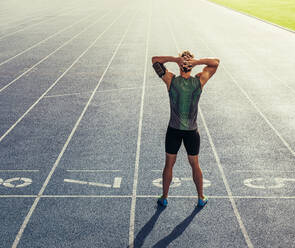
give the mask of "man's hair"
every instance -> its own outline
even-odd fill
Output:
[[[195,58],[194,57],[194,55],[187,50],[184,51],[178,55],[181,57]]]

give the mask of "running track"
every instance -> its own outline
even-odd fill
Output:
[[[295,58],[292,54],[295,49],[295,35],[290,32],[219,6],[205,0],[186,1],[186,6],[180,1],[91,0],[41,1],[27,0],[23,7],[16,1],[0,1],[0,189],[1,247],[255,247],[295,247]],[[168,206],[165,210],[156,208],[156,199],[161,193],[161,172],[164,162],[164,138],[169,116],[169,104],[166,88],[151,68],[151,57],[155,55],[174,55],[188,48],[198,57],[218,57],[221,61],[218,71],[205,87],[201,98],[198,122],[201,138],[200,161],[205,181],[205,192],[209,197],[208,205],[200,211],[195,208],[197,198],[184,148],[180,150],[175,168]],[[169,69],[177,74],[177,66],[169,64]],[[196,68],[195,73],[202,69]]]

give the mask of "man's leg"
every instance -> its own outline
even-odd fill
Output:
[[[173,174],[172,169],[173,171],[173,167],[176,161],[177,154],[172,154],[166,153],[166,158],[165,165],[162,176],[163,180],[163,193],[162,198],[166,198],[168,197],[168,193],[170,185],[172,180]]]
[[[165,148],[166,156],[165,165],[162,176],[163,186],[163,193],[162,198],[167,198],[170,184],[172,180],[172,170],[174,165],[176,161],[177,154],[182,142],[182,140],[181,131],[170,127],[168,127],[167,130],[165,140]]]
[[[188,155],[188,159],[190,164],[192,168],[192,172],[194,183],[195,183],[198,194],[198,196],[200,199],[204,199],[203,190],[203,177],[201,169],[199,165],[198,156],[199,155]]]

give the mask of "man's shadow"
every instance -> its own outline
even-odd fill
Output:
[[[152,247],[155,248],[161,248],[166,247],[174,240],[181,236],[184,231],[189,225],[202,208],[200,208],[196,207],[188,217],[175,227],[171,233],[170,234],[159,241]],[[137,248],[142,247],[147,236],[150,234],[154,227],[160,215],[163,211],[165,207],[158,206],[155,213],[154,214],[151,218],[138,233],[134,241],[134,247]]]
[[[134,241],[134,247],[142,247],[146,238],[150,233],[154,227],[154,226],[158,219],[160,215],[166,207],[160,206],[158,205],[156,209],[156,211],[149,221],[144,225],[137,235]]]
[[[190,215],[174,228],[172,232],[170,234],[159,241],[152,247],[155,248],[159,248],[168,247],[169,244],[174,240],[181,236],[182,234],[192,221],[197,214],[199,213],[202,208],[196,207],[195,208]]]

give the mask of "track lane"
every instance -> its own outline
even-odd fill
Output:
[[[291,110],[295,103],[294,91],[289,88],[281,81],[277,80],[274,76],[256,63],[253,64],[253,60],[245,55],[245,52],[241,52],[241,47],[247,47],[245,39],[245,44],[241,46],[238,42],[236,45],[234,41],[241,39],[254,31],[245,24],[242,29],[243,35],[236,39],[230,35],[236,31],[240,26],[239,21],[247,23],[247,20],[253,21],[251,18],[235,13],[225,18],[229,19],[232,18],[237,19],[232,28],[228,23],[229,30],[221,29],[219,24],[210,23],[209,28],[204,29],[200,28],[205,25],[204,18],[200,18],[200,22],[192,21],[192,18],[188,18],[192,24],[188,26],[188,32],[201,32],[198,38],[200,45],[209,52],[209,56],[216,56],[216,52],[223,60],[221,67],[225,66],[225,70],[232,82],[236,85],[257,111],[265,121],[268,126],[272,128],[275,134],[280,138],[282,143],[286,146],[290,153],[294,155],[295,145],[294,139],[295,137],[295,112]],[[259,30],[260,36],[258,34],[248,35],[249,37],[262,37],[261,32],[267,37],[274,37],[274,40],[283,38],[291,44],[295,34],[277,28],[262,22],[262,27],[265,25],[271,26],[271,30],[263,31],[261,27]],[[216,6],[214,10],[211,5],[200,5],[205,2],[201,1],[199,6],[206,9],[210,15],[214,16],[211,12],[215,13],[216,18],[223,18],[224,14],[223,11],[231,12],[226,9]],[[275,56],[276,51],[280,53],[280,57],[285,56],[284,61],[288,61],[288,52],[289,46],[278,46],[277,44],[273,50]],[[219,42],[226,44],[230,41],[231,46],[225,46],[221,49],[212,37],[212,33],[214,33],[214,37],[218,37]],[[270,45],[262,43],[256,41],[256,47],[262,50],[267,48],[270,52]],[[286,69],[284,74],[292,78],[293,70]],[[274,31],[278,29],[278,33],[283,32],[285,36],[277,35]],[[216,25],[216,32],[212,31]],[[294,64],[291,59],[290,65]],[[231,21],[226,19],[226,23]],[[213,51],[212,47],[216,48]],[[251,38],[249,43],[251,45]],[[270,61],[266,59],[263,61]]]
[[[79,124],[87,110],[89,105],[93,98],[96,92],[96,91],[100,84],[111,63],[119,48],[126,35],[131,23],[130,21],[129,24],[120,41],[116,47],[116,48],[108,64],[101,77],[91,95],[83,109],[83,110],[73,128],[70,135],[68,136],[67,140],[62,149],[58,157],[50,171],[42,187],[29,212],[25,219],[13,244],[12,247],[17,247],[18,244],[27,225],[36,207],[40,200],[40,196],[43,195],[44,192],[55,170],[58,165],[60,160],[68,145],[75,132],[79,125]],[[122,15],[120,15],[113,21],[115,21]],[[133,19],[129,20],[132,21]],[[96,43],[91,43],[94,44]]]
[[[41,248],[57,242],[65,247],[95,247],[126,246],[128,242],[128,216],[121,214],[123,210],[130,211],[132,178],[136,138],[133,134],[138,121],[133,116],[138,116],[140,87],[143,65],[137,61],[143,60],[144,30],[146,23],[141,19],[130,32],[100,85],[101,92],[97,92],[58,167],[31,219],[19,246],[31,245],[33,239]],[[221,69],[207,85],[200,103],[214,142],[221,157],[221,163],[226,165],[225,172],[233,189],[234,198],[253,244],[266,246],[291,245],[294,238],[292,223],[294,195],[291,182],[287,182],[282,189],[251,189],[243,183],[243,179],[259,177],[268,178],[265,186],[273,185],[274,177],[294,177],[291,164],[294,160],[264,122],[239,89],[235,88],[228,74]],[[201,150],[200,159],[205,178],[211,180],[211,186],[204,189],[211,197],[208,207],[200,212],[193,211],[196,201],[194,185],[189,181],[181,181],[181,187],[172,188],[168,209],[159,213],[155,208],[156,197],[160,192],[160,188],[153,186],[152,181],[160,177],[164,159],[164,135],[169,115],[167,111],[168,97],[164,84],[156,77],[151,67],[148,67],[144,110],[143,135],[141,147],[135,226],[135,247],[180,247],[201,245],[211,247],[229,246],[246,247],[234,216],[219,173],[215,170],[216,164],[206,135],[201,133]],[[87,56],[81,58],[65,77],[60,80],[4,141],[0,150],[10,152],[2,154],[8,168],[40,169],[40,173],[27,172],[34,182],[44,181],[50,170],[44,165],[52,163],[71,130],[69,123],[74,123],[90,95],[96,78],[102,73],[105,64],[119,38],[118,31],[122,32],[126,19],[111,30]],[[10,196],[0,195],[3,207],[17,206],[3,219],[9,228],[1,231],[1,239],[9,246],[24,213],[37,195],[36,188],[10,191]],[[152,27],[151,55],[175,54],[175,49],[168,30],[158,23],[165,23],[159,11]],[[180,45],[182,49],[196,48],[196,55],[207,56],[209,51],[191,29],[185,29],[176,17],[172,26],[177,29],[182,41]],[[113,191],[116,195],[104,190],[62,183],[65,175],[73,179],[111,184],[114,176],[123,175],[122,191]],[[48,71],[44,67],[38,72],[32,72],[31,80],[56,70],[56,61],[63,65],[63,55],[76,49],[69,47],[62,53],[46,63]],[[176,177],[190,178],[190,169],[182,146],[174,173]],[[271,100],[269,88],[264,99],[254,98],[257,103],[273,122],[281,117],[279,111],[275,109],[276,117],[268,114],[272,111],[266,107]],[[99,165],[105,171],[98,174],[91,172],[70,172],[66,169],[95,169]],[[269,80],[268,86],[277,85],[271,76],[266,76],[261,66],[260,76],[263,82]],[[288,123],[283,119],[279,127],[284,137],[294,133],[284,126]],[[1,172],[2,178],[18,177],[20,172],[8,173]],[[219,46],[207,35],[205,41],[213,49]],[[284,95],[281,90],[277,99],[284,96],[284,104],[288,104],[289,92]],[[26,102],[39,91],[27,92]],[[237,77],[241,68],[233,63],[233,67]],[[16,89],[14,99],[18,99],[22,88]],[[183,6],[177,8],[177,13],[187,13]],[[245,62],[245,67],[253,68],[249,58]],[[198,27],[198,35],[207,34],[202,28]],[[235,54],[244,53],[241,49],[235,47]],[[199,119],[200,131],[205,128]],[[178,67],[167,65],[172,71]],[[256,97],[254,89],[248,93]],[[84,44],[83,38],[76,42]],[[8,118],[14,119],[12,111]],[[117,172],[106,171],[119,168]],[[283,202],[278,211],[278,202]],[[234,115],[238,120],[228,118]],[[223,54],[223,50],[217,50],[219,54]],[[227,60],[226,67],[232,62]],[[147,15],[145,7],[143,15]],[[119,152],[114,156],[114,150]],[[248,83],[238,81],[244,85]]]
[[[230,60],[226,57],[225,53],[213,38],[208,38],[209,33],[207,28],[202,28],[202,22],[200,19],[198,23],[194,28],[198,31],[198,35],[190,36],[192,30],[189,26],[185,29],[178,23],[174,21],[174,25],[177,27],[178,33],[185,44],[189,47],[196,47],[192,50],[201,57],[208,56],[216,56],[221,58],[221,65],[223,64],[214,77],[205,87],[207,97],[201,100],[201,105],[204,110],[204,114],[215,145],[217,152],[220,156],[221,162],[224,166],[225,175],[231,179],[229,182],[230,186],[233,190],[234,195],[241,194],[269,196],[293,196],[295,192],[292,181],[286,182],[281,185],[277,183],[275,178],[284,178],[288,180],[294,178],[295,172],[292,170],[294,162],[294,158],[288,148],[276,134],[275,132],[253,105],[249,104],[249,100],[240,88],[235,85],[241,82],[234,82],[228,70],[228,65]],[[267,211],[263,213],[259,210],[264,209],[267,200],[255,201],[256,205],[251,204],[250,196],[247,200],[236,200],[237,205],[254,246],[276,244],[276,238],[284,236],[282,229],[291,232],[290,226],[292,221],[291,210],[286,213],[289,217],[284,216],[285,223],[281,227],[274,230],[267,224],[267,219],[271,219],[275,225],[280,225],[281,222],[277,219],[275,211]],[[258,226],[252,224],[247,215],[248,204],[251,205],[251,215],[255,216],[268,227],[268,231],[263,233],[264,236],[257,237],[257,233],[261,233]],[[234,74],[241,74],[242,67],[237,68],[237,64],[246,60],[246,57],[236,57],[235,65],[231,68]],[[292,245],[292,236],[283,241],[289,246]],[[267,110],[263,109],[264,115],[270,115]],[[251,68],[249,65],[246,72],[251,73]],[[261,108],[261,103],[256,103],[259,109]],[[250,99],[254,95],[251,90]],[[265,96],[271,92],[266,90]],[[276,93],[281,94],[278,90],[276,87]],[[252,186],[247,187],[246,182]],[[192,22],[192,27],[197,22]],[[213,29],[214,26],[207,25]],[[268,87],[275,87],[269,84]],[[284,173],[284,170],[291,172]],[[264,98],[270,100],[274,98]],[[279,97],[285,98],[280,94]],[[242,83],[246,84],[244,80]]]
[[[0,36],[0,41],[1,41],[20,32],[22,32],[27,29],[34,27],[47,22],[50,21],[50,18],[52,18],[51,16],[48,21],[48,19],[42,19],[40,22],[34,23],[30,25],[23,27],[19,29],[5,34]],[[56,16],[64,15],[66,13],[70,13],[75,11],[75,8],[69,8],[71,9],[66,9],[66,11],[62,10],[63,11],[58,11],[56,14]]]
[[[20,52],[19,50],[17,54],[8,55],[12,57],[5,58],[0,62],[0,66],[4,65],[5,64],[23,54],[27,52],[45,42],[53,38],[63,32],[78,24],[84,20],[92,16],[93,14],[93,13],[86,16],[83,15],[81,19],[73,23],[73,21],[81,17],[76,15],[74,19],[69,21],[70,25],[62,25],[62,29],[58,29],[57,31],[52,33],[52,34],[49,32],[50,35],[48,37],[48,29],[46,29],[46,37],[43,39],[39,41],[37,40],[38,42],[33,44],[28,47],[20,48]],[[9,51],[14,49],[8,48],[5,48]],[[59,22],[53,25],[56,26],[61,21],[58,21]],[[34,39],[34,43],[35,41],[37,39]],[[40,35],[40,33],[37,34]]]

